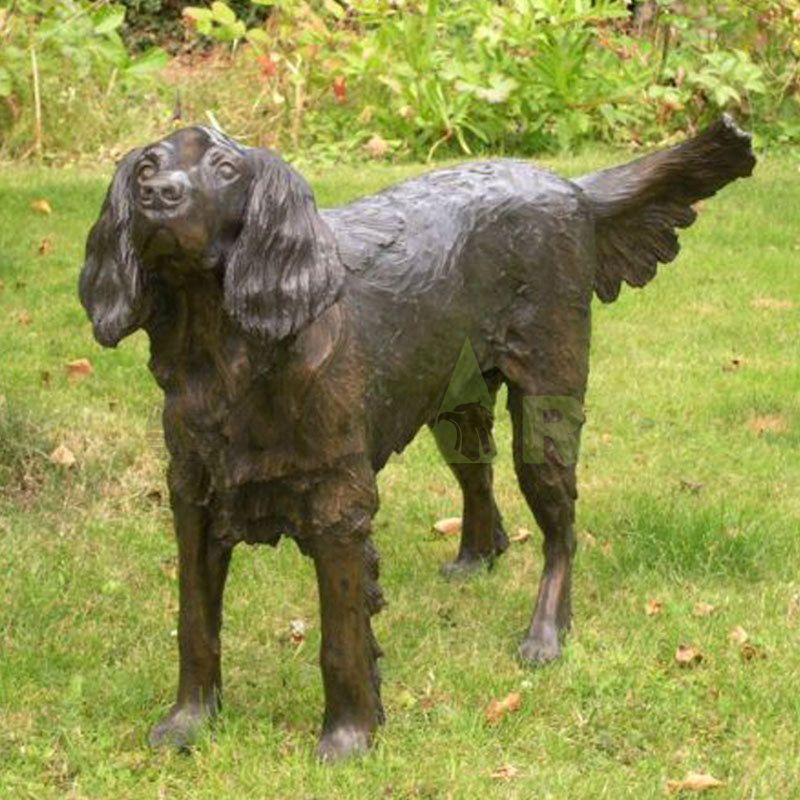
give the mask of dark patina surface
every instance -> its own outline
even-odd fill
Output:
[[[476,457],[491,449],[491,411],[472,401],[442,411],[441,404],[466,341],[471,349],[490,404],[504,382],[513,426],[515,468],[522,491],[544,535],[545,564],[530,628],[519,649],[523,660],[552,661],[570,621],[570,574],[574,548],[575,466],[546,435],[540,459],[526,458],[526,403],[532,398],[555,397],[581,405],[587,383],[591,295],[612,302],[623,282],[641,287],[678,252],[676,229],[692,224],[694,204],[754,168],[749,139],[726,117],[693,140],[626,165],[569,182],[518,160],[487,161],[440,170],[334,210],[318,211],[306,182],[272,151],[244,147],[208,128],[187,128],[122,159],[88,243],[79,291],[99,342],[110,347],[140,327],[150,335],[152,372],[164,394],[164,432],[170,456],[169,483],[179,550],[179,681],[177,702],[151,735],[153,743],[189,744],[201,722],[217,713],[221,698],[220,634],[222,595],[232,548],[239,541],[271,543],[288,534],[314,562],[319,584],[322,633],[321,661],[326,703],[319,752],[326,759],[364,750],[382,717],[376,645],[369,619],[383,604],[369,525],[377,507],[376,472],[425,425],[444,420],[455,424],[463,458],[451,464],[464,496],[463,533],[458,555],[445,572],[460,573],[488,563],[508,545],[493,494],[491,464]]]

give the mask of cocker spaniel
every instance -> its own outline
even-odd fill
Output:
[[[441,169],[336,209],[318,211],[310,187],[292,167],[270,150],[244,147],[213,129],[189,127],[123,157],[88,239],[79,293],[100,344],[111,347],[141,327],[151,342],[150,368],[164,394],[163,427],[170,458],[168,479],[179,553],[179,678],[176,704],[150,734],[152,743],[188,746],[201,724],[218,712],[221,693],[220,632],[223,589],[233,546],[240,541],[274,544],[285,534],[313,559],[319,584],[325,710],[318,752],[325,760],[363,751],[383,718],[376,646],[369,620],[383,605],[369,524],[377,508],[376,473],[429,423],[464,493],[463,531],[457,558],[445,571],[464,572],[491,561],[508,546],[492,491],[491,428],[494,395],[506,383],[513,430],[513,457],[520,488],[544,535],[544,567],[533,616],[519,653],[529,663],[555,659],[570,621],[570,574],[574,550],[575,462],[587,379],[592,295],[613,302],[623,282],[640,287],[678,253],[676,230],[694,222],[692,204],[751,172],[755,162],[748,137],[725,116],[706,131],[678,146],[572,181],[516,160],[492,160]]]

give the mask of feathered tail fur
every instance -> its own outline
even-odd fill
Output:
[[[731,181],[751,174],[756,161],[752,151],[750,135],[739,129],[729,115],[725,115],[701,133],[677,146],[646,156],[624,165],[600,171],[576,180],[592,205],[596,222],[597,270],[594,289],[601,300],[609,303],[617,298],[623,281],[632,286],[643,286],[655,276],[658,263],[667,263],[675,258],[679,250],[676,229],[688,227],[697,218],[692,204],[711,196]]]

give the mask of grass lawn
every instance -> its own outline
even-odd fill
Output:
[[[323,702],[317,660],[319,632],[313,568],[288,540],[273,549],[238,548],[228,586],[225,629],[226,707],[218,726],[191,757],[149,751],[145,733],[173,699],[177,669],[175,551],[165,497],[157,391],[146,368],[147,342],[139,333],[115,351],[100,351],[75,296],[85,234],[96,215],[109,174],[6,169],[0,177],[0,664],[0,798],[221,798],[647,798],[664,796],[666,782],[695,771],[726,781],[714,798],[800,798],[800,198],[798,158],[786,153],[762,159],[754,177],[704,204],[697,226],[683,234],[684,254],[643,291],[625,290],[614,306],[596,305],[592,371],[580,468],[579,552],[575,582],[575,628],[561,663],[535,671],[515,661],[516,646],[528,621],[541,563],[538,538],[513,546],[493,572],[464,583],[445,583],[437,574],[456,542],[431,534],[431,522],[460,512],[458,488],[425,432],[383,472],[376,541],[383,556],[383,583],[390,605],[375,621],[386,656],[382,664],[388,721],[370,758],[330,768],[315,764],[313,750]],[[335,168],[312,176],[321,204],[335,204],[423,168]],[[510,463],[509,429],[503,412],[498,437],[497,493],[510,531],[535,526],[517,490]],[[521,693],[521,708],[491,727],[484,718],[487,704],[512,692]],[[68,379],[64,365],[77,358],[89,358],[94,373],[80,382]],[[703,659],[695,667],[679,667],[674,654],[681,643],[697,648]],[[310,624],[304,645],[289,642],[290,623],[299,618]],[[48,457],[61,444],[76,456],[73,468],[53,464]],[[551,165],[573,175],[590,167],[586,158]],[[53,213],[35,213],[30,204],[44,197]],[[715,607],[698,616],[698,602]]]

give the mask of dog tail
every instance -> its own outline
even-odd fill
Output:
[[[575,181],[591,204],[596,222],[597,271],[595,277],[595,292],[603,302],[612,302],[617,298],[623,281],[634,287],[643,286],[655,276],[658,264],[671,262],[680,251],[676,229],[690,226],[698,215],[691,205],[713,195],[728,183],[751,174],[756,161],[751,148],[751,136],[737,127],[732,118],[726,114],[697,136],[679,145],[641,158],[627,164],[582,177]]]

